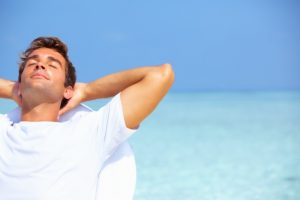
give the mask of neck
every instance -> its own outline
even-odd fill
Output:
[[[53,103],[51,104],[47,103],[43,103],[36,105],[29,105],[23,102],[22,109],[21,117],[21,121],[54,121],[54,122],[58,121],[58,116],[60,105],[61,104]]]

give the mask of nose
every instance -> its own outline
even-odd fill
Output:
[[[35,67],[36,70],[43,69],[41,70],[45,70],[45,67],[40,63],[38,63]]]

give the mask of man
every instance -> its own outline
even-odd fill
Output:
[[[170,88],[174,80],[174,73],[169,63],[161,66],[137,68],[109,75],[87,84],[76,82],[75,70],[67,55],[67,46],[57,38],[53,37],[41,37],[34,40],[21,58],[18,82],[9,81],[0,79],[0,98],[11,98],[18,103],[21,108],[21,122],[13,123],[4,116],[0,114],[0,199],[18,200],[16,199],[40,200],[53,199],[58,200],[95,199],[97,177],[105,160],[113,153],[115,149],[135,131],[139,125],[155,108]],[[80,118],[65,122],[58,122],[59,116],[85,101],[114,96],[110,102],[96,112],[92,112]]]

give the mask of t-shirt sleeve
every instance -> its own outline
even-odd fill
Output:
[[[120,93],[119,93],[107,104],[99,110],[98,109],[97,113],[99,116],[100,121],[98,129],[98,134],[101,135],[102,139],[102,143],[104,146],[104,157],[105,159],[109,157],[121,143],[125,141],[130,136],[135,132],[137,131],[138,127],[135,129],[131,129],[126,126],[124,117],[123,112],[122,104],[121,100]]]

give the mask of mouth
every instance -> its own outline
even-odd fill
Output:
[[[34,73],[31,77],[31,78],[40,79],[45,79],[49,80],[49,79],[45,74],[39,73]]]

